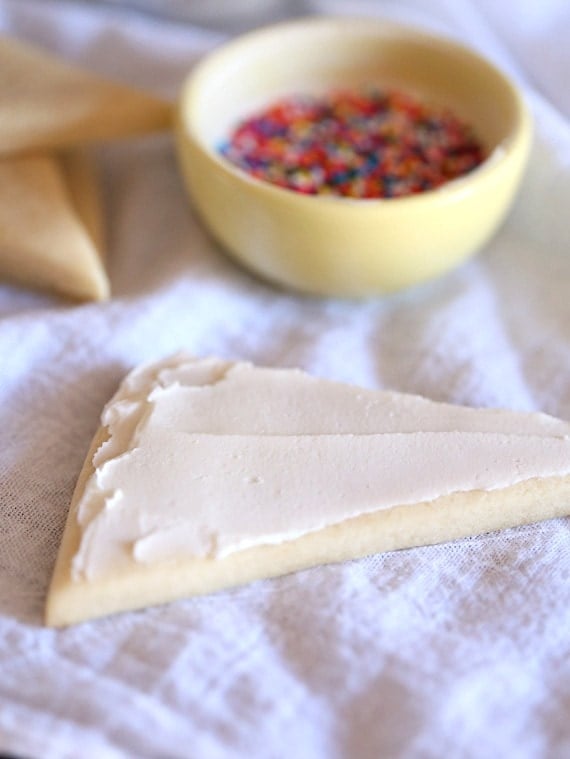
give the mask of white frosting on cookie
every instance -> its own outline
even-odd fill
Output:
[[[570,473],[570,425],[546,415],[459,407],[399,393],[374,391],[314,378],[297,370],[266,369],[215,359],[196,360],[182,354],[130,373],[104,411],[102,420],[110,436],[93,457],[94,471],[78,504],[77,517],[82,537],[73,564],[74,577],[94,578],[132,560],[147,564],[189,556],[219,558],[250,547],[287,541],[364,514],[396,506],[434,500],[443,495],[472,490],[495,490],[538,477],[563,476]]]

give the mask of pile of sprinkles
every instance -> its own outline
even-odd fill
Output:
[[[431,190],[472,170],[485,159],[485,151],[470,127],[448,111],[432,107],[403,92],[370,89],[361,91],[337,91],[322,97],[296,96],[283,99],[240,123],[220,151],[225,158],[252,176],[283,188],[310,195],[330,195],[357,198],[395,198]]]

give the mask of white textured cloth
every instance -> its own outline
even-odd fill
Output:
[[[477,258],[439,281],[400,295],[357,303],[299,297],[272,289],[232,264],[204,235],[184,195],[169,137],[153,138],[101,150],[109,231],[109,266],[114,298],[107,304],[75,306],[54,297],[0,284],[0,751],[37,759],[280,757],[369,759],[450,758],[560,759],[570,756],[570,520],[564,519],[447,544],[393,553],[308,571],[226,592],[56,631],[42,628],[42,606],[74,484],[103,406],[129,367],[184,348],[198,355],[217,355],[277,366],[296,366],[329,378],[412,392],[457,403],[541,410],[570,420],[570,99],[570,11],[567,1],[389,0],[385,2],[318,2],[316,11],[382,13],[454,35],[481,50],[515,76],[526,92],[536,119],[535,145],[521,195],[504,228]],[[0,3],[0,28],[58,52],[96,71],[173,96],[187,70],[222,34],[99,5],[16,0]]]

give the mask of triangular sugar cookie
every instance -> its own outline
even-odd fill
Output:
[[[317,379],[299,371],[266,369],[214,359],[194,360],[182,354],[132,372],[106,407],[75,492],[47,600],[47,624],[60,625],[212,591],[321,564],[360,557],[370,553],[434,543],[570,513],[570,425],[547,415],[463,408],[398,393],[374,391]]]
[[[30,156],[0,160],[0,278],[43,289],[48,289],[76,299],[99,300],[109,297],[109,283],[97,244],[101,237],[101,223],[93,177],[90,173],[89,166],[79,154],[69,155],[63,160],[49,156]]]
[[[106,259],[106,241],[105,226],[101,191],[100,172],[96,162],[89,149],[78,148],[58,153],[58,156],[68,193],[74,208],[102,260]]]
[[[34,47],[11,38],[0,38],[0,156],[59,147],[70,147],[97,141],[130,136],[169,128],[172,120],[172,105],[153,96],[124,85],[109,81],[75,67]]]

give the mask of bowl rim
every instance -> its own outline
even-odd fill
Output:
[[[435,199],[446,200],[451,195],[462,194],[494,172],[520,147],[525,150],[530,142],[532,127],[530,112],[520,89],[511,77],[476,49],[449,36],[431,31],[419,25],[404,23],[380,16],[349,15],[345,16],[315,15],[276,22],[250,31],[215,47],[193,67],[182,82],[177,105],[176,130],[181,140],[191,140],[202,153],[222,171],[260,192],[265,192],[287,201],[335,206],[373,207],[413,205]],[[450,180],[437,187],[417,193],[391,198],[357,198],[339,195],[317,195],[301,193],[289,188],[284,188],[252,175],[233,164],[216,149],[207,144],[190,125],[190,103],[195,97],[200,81],[210,67],[227,57],[232,57],[243,48],[273,34],[314,27],[341,27],[346,34],[352,29],[376,30],[385,36],[398,33],[409,38],[439,44],[453,52],[469,58],[492,73],[505,87],[511,96],[515,110],[514,126],[500,143],[494,147],[479,165],[466,174]]]

